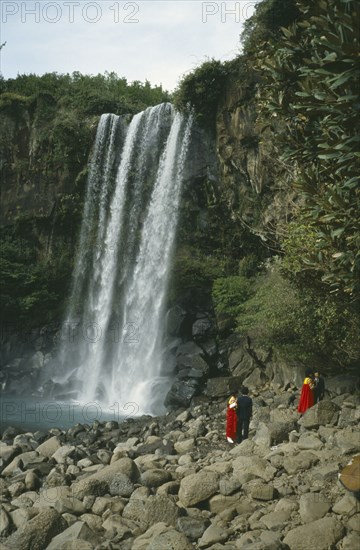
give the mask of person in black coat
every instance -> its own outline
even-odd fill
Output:
[[[314,399],[315,403],[316,403],[324,399],[325,395],[325,383],[324,379],[320,374],[318,371],[314,373],[314,380],[315,384],[313,392],[314,392]]]
[[[248,438],[249,426],[252,415],[252,399],[248,395],[249,391],[247,387],[242,387],[240,391],[242,395],[238,397],[237,404],[237,416],[238,420],[237,427],[237,440],[240,444],[243,440]]]

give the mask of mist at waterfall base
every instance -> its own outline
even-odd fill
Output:
[[[133,415],[165,413],[164,400],[172,381],[174,359],[168,350],[171,346],[165,336],[166,298],[176,233],[181,192],[192,133],[192,119],[175,112],[171,104],[162,104],[135,115],[129,123],[126,117],[109,114],[101,116],[90,162],[81,229],[75,260],[71,294],[68,303],[67,314],[61,332],[58,356],[45,368],[42,383],[43,394],[58,400],[76,402],[82,404],[96,404],[111,415],[114,408],[125,417],[131,408]]]

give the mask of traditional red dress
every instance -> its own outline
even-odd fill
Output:
[[[227,405],[226,426],[226,436],[227,440],[231,443],[235,442],[236,438],[237,428],[237,416],[236,411],[237,401],[235,397],[231,396],[229,400]]]
[[[301,392],[300,400],[298,405],[298,409],[297,409],[299,413],[304,413],[306,410],[314,405],[313,383],[311,379],[307,377],[304,381]]]

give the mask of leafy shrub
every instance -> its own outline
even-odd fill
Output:
[[[185,111],[189,108],[193,108],[200,124],[213,130],[219,101],[224,89],[224,84],[228,74],[227,65],[220,62],[214,59],[207,61],[182,78],[177,89],[174,94],[174,105],[181,111]]]
[[[224,313],[236,317],[240,314],[243,305],[249,298],[251,294],[251,281],[242,276],[229,276],[231,277],[220,278],[216,279],[213,284],[213,290],[212,294],[217,314]]]

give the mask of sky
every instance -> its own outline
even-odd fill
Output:
[[[145,0],[127,1],[105,0],[45,0],[37,1],[1,0],[1,44],[6,43],[1,52],[1,72],[4,78],[13,78],[18,74],[33,73],[41,75],[47,72],[69,73],[79,71],[85,74],[95,74],[114,71],[120,76],[126,77],[129,82],[139,80],[143,82],[147,79],[154,85],[162,84],[165,89],[172,92],[181,77],[209,58],[225,61],[234,57],[241,51],[240,38],[244,21],[253,14],[257,0],[245,0],[220,2],[196,0]]]

